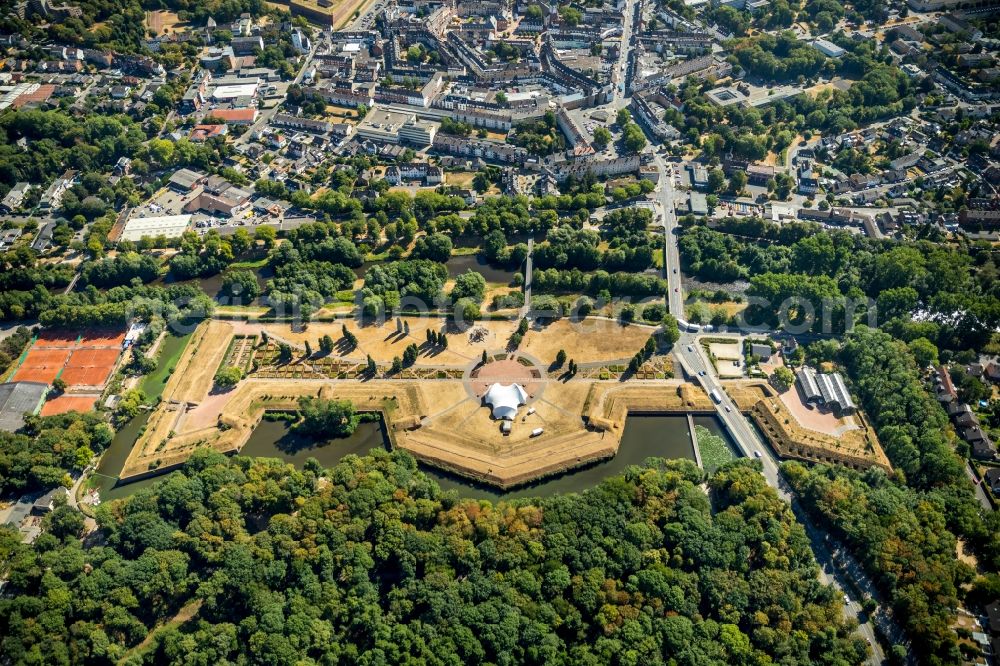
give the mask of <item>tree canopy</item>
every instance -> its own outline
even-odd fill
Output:
[[[0,552],[5,554],[5,597],[0,601],[0,649],[14,662],[80,663],[121,660],[130,650],[129,663],[862,664],[867,646],[850,632],[834,590],[819,584],[805,533],[750,462],[726,465],[710,480],[711,498],[698,487],[704,474],[688,461],[650,461],[585,493],[494,504],[442,492],[405,452],[350,456],[328,472],[309,462],[302,472],[272,459],[231,458],[200,450],[181,471],[127,499],[99,507],[102,539],[89,546],[58,536],[54,529],[29,547],[0,529]],[[58,535],[78,529],[62,516]]]

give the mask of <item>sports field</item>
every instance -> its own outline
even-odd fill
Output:
[[[71,353],[61,377],[70,386],[77,386],[100,387],[106,383],[121,352],[119,348],[85,348],[76,350]]]
[[[29,352],[13,376],[12,381],[31,381],[51,384],[61,373],[71,353],[69,349],[40,348],[34,347]]]
[[[60,414],[72,411],[81,412],[86,412],[90,410],[94,407],[99,396],[90,394],[86,395],[74,395],[64,394],[48,401],[44,404],[40,412],[41,416],[48,416]]]
[[[68,393],[48,401],[44,406],[41,413],[47,415],[62,413],[68,411],[86,411],[92,408],[110,377],[121,354],[125,333],[117,329],[85,329],[81,332],[62,330],[52,330],[42,331],[11,377],[11,381],[31,381],[51,384],[58,378],[66,383]]]

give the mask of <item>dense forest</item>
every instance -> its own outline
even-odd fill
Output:
[[[888,590],[890,603],[914,642],[911,653],[924,655],[924,663],[958,664],[960,655],[951,626],[955,609],[959,603],[959,586],[971,582],[976,572],[956,557],[956,538],[948,529],[943,503],[933,501],[924,494],[891,481],[879,469],[860,474],[844,468],[819,466],[808,468],[795,461],[783,464],[783,470],[804,503],[816,517],[849,545],[882,588]]]
[[[0,560],[7,583],[0,605],[0,649],[11,663],[325,663],[746,664],[861,664],[868,648],[844,621],[835,591],[820,584],[805,532],[748,460],[724,466],[709,480],[709,496],[698,486],[704,474],[688,461],[651,460],[582,494],[493,504],[440,491],[404,452],[352,456],[326,472],[310,461],[301,472],[271,459],[228,458],[201,450],[179,472],[123,501],[100,506],[98,535],[81,546],[82,517],[67,506],[46,517],[47,531],[32,546],[22,545],[12,532],[0,529]]]

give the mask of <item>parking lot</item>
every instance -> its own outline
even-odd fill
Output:
[[[200,187],[187,194],[183,195],[169,188],[162,188],[157,193],[141,206],[135,207],[131,217],[158,217],[184,214],[183,207],[201,192]]]

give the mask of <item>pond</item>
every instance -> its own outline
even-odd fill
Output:
[[[364,455],[375,448],[387,448],[387,438],[383,430],[381,421],[360,423],[354,433],[349,437],[323,441],[319,441],[298,435],[292,431],[289,423],[283,420],[271,421],[264,419],[255,429],[248,441],[240,451],[240,455],[255,457],[273,457],[301,468],[309,457],[316,458],[324,468],[335,466],[344,456],[351,454]]]
[[[421,464],[420,469],[444,490],[457,490],[461,496],[488,499],[492,501],[529,497],[542,497],[582,491],[597,485],[606,478],[622,473],[628,466],[641,464],[648,457],[695,459],[686,417],[682,415],[633,415],[627,419],[618,453],[614,458],[508,491],[502,491],[487,485],[474,483],[459,476]],[[348,438],[317,442],[294,434],[288,422],[263,420],[257,427],[240,453],[246,456],[278,458],[301,468],[308,458],[315,457],[323,467],[332,467],[349,454],[363,455],[376,448],[388,448],[388,440],[381,423],[361,423],[353,435]],[[129,446],[121,456],[112,456],[111,448],[102,460],[102,469],[106,459],[111,461],[107,474],[114,475],[107,491],[102,488],[101,498],[105,500],[116,499],[130,494],[153,483],[157,477],[115,487],[113,481],[127,456]],[[702,425],[729,441],[728,437],[714,416],[695,416],[695,425]],[[127,435],[133,442],[146,418],[141,416],[142,421]],[[131,422],[118,435],[134,428]]]
[[[446,264],[449,273],[449,277],[453,278],[470,270],[481,274],[488,283],[509,284],[513,279],[514,272],[512,271],[491,266],[481,254],[453,255]]]

